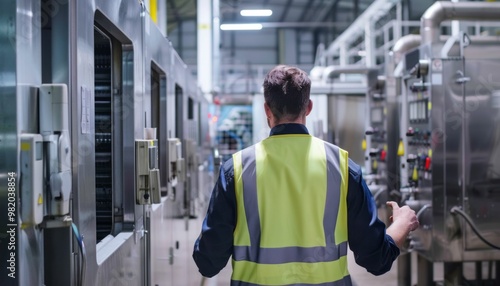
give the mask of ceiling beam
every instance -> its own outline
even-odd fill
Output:
[[[329,3],[319,14],[316,19],[320,19],[320,21],[326,21],[327,17],[332,13],[334,12],[334,10],[337,6],[340,0],[337,0],[333,1],[329,1]]]
[[[329,14],[327,13],[330,13],[333,6],[334,7],[339,1],[340,0],[337,0],[333,1],[327,1],[326,5],[324,7],[322,1],[321,4],[317,6],[313,14],[311,14],[312,18],[314,17],[314,19],[320,19],[320,21],[325,21],[322,19],[327,18],[324,16]]]
[[[305,17],[310,10],[306,7],[311,7],[312,3],[315,0],[309,0],[305,7],[304,11],[301,15],[299,19],[299,22],[301,22],[305,20]]]
[[[283,13],[281,15],[279,22],[283,22],[285,19],[288,13],[289,9],[290,8],[293,1],[294,0],[288,0],[285,6],[284,7]]]

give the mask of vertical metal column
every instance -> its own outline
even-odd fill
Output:
[[[408,129],[408,97],[409,89],[408,87],[409,83],[407,79],[401,78],[401,104],[402,108],[401,111],[400,136],[403,146],[408,147],[408,137],[405,135]],[[409,182],[408,178],[409,176],[407,160],[407,149],[404,153],[400,158],[400,164],[405,164],[404,168],[400,168],[401,173],[400,174],[400,182],[402,188],[408,186]]]
[[[482,262],[480,261],[476,261],[475,264],[475,272],[476,286],[483,286],[482,279]]]
[[[429,261],[421,255],[417,255],[417,270],[418,276],[417,274],[418,280],[417,285],[420,286],[424,286],[433,285],[433,263]]]
[[[400,286],[406,286],[411,285],[411,253],[405,253],[407,254],[403,254],[398,257],[397,266],[398,271],[397,276],[397,285]]]
[[[365,32],[364,40],[365,44],[365,50],[366,54],[365,59],[366,66],[369,68],[375,66],[376,62],[376,53],[374,29],[374,24],[371,20],[366,23],[364,28]]]
[[[212,87],[211,91],[217,92],[219,90],[220,82],[220,47],[219,49],[220,43],[220,31],[219,27],[220,25],[220,21],[219,0],[212,0],[212,50]],[[209,102],[211,102],[211,98],[208,98]]]
[[[339,53],[339,65],[341,66],[345,66],[349,64],[348,51],[347,53],[348,46],[346,42],[344,42],[340,44]],[[341,74],[340,76],[340,80],[343,81],[345,81],[345,74]]]
[[[71,226],[58,228],[50,228],[44,229],[44,257],[45,285],[72,285],[72,280],[74,267],[73,252],[73,236]],[[76,3],[69,1],[64,3],[60,3],[52,0],[51,5],[59,8],[58,12],[51,15],[51,59],[50,64],[51,66],[52,76],[49,83],[62,83],[66,84],[71,88],[71,83],[70,79],[72,75],[71,68],[70,50],[72,42],[71,36],[76,37],[70,34],[71,23],[69,17],[72,6]],[[72,96],[68,95],[69,106],[71,106]],[[73,215],[71,211],[69,215]],[[72,117],[70,112],[69,117]]]
[[[495,281],[498,283],[496,284],[500,284],[500,260],[496,261],[495,262]]]
[[[396,5],[396,23],[394,27],[393,36],[393,40],[396,41],[402,37],[402,23],[403,19],[402,4],[403,3],[399,2]]]
[[[213,67],[212,54],[213,44],[212,29],[219,29],[219,27],[213,27],[212,14],[212,1],[202,0],[197,0],[197,20],[198,24],[197,31],[197,43],[198,47],[197,52],[197,67],[198,81],[203,92],[209,101],[210,100],[209,95],[212,90],[212,86],[213,78],[212,80]]]
[[[375,66],[376,60],[375,49],[375,45],[374,24],[370,19],[365,25],[365,34],[364,38],[365,46],[365,61],[366,67],[370,68]],[[371,146],[371,142],[372,136],[365,136],[366,144],[366,148],[364,157],[365,163],[365,170],[366,174],[372,174],[372,160],[370,154]],[[365,100],[365,128],[367,128],[371,125],[370,118],[370,105],[371,107],[370,100],[371,102],[370,94],[367,94]]]
[[[444,263],[444,286],[462,285],[463,271],[462,262],[448,262]]]
[[[349,64],[349,61],[347,51],[347,45],[346,43],[342,43],[339,50],[339,65],[341,66],[345,66]]]
[[[167,1],[157,1],[157,20],[158,18],[157,24],[161,33],[164,35],[162,36],[167,36],[168,29],[167,28],[167,14],[168,16],[167,9]]]
[[[451,35],[454,36],[458,36],[458,35],[460,31],[460,25],[459,21],[455,20],[451,21]],[[459,0],[451,0],[451,2],[459,2]]]

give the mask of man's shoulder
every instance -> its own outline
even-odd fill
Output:
[[[234,164],[233,162],[233,158],[232,156],[230,157],[225,161],[224,161],[222,165],[223,169],[227,171],[227,170],[232,169],[233,169]]]
[[[356,179],[360,177],[362,173],[362,169],[361,169],[360,165],[359,165],[352,160],[350,159],[349,158],[348,163],[349,175],[354,177]]]

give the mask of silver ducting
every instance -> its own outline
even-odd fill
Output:
[[[488,21],[497,21],[500,15],[500,3],[458,2],[438,1],[427,9],[421,19],[421,27],[422,43],[427,44],[437,42],[440,36],[440,24],[445,21],[450,20]]]
[[[395,63],[396,65],[400,62],[403,55],[407,52],[413,49],[418,47],[421,43],[421,39],[422,39],[420,35],[410,34],[402,37],[395,43],[392,50],[394,57]]]
[[[324,67],[322,78],[324,82],[325,83],[326,83],[330,80],[336,76],[343,74],[354,74],[365,75],[374,73],[378,73],[378,69],[374,68],[368,68],[364,66],[329,66],[325,68]]]

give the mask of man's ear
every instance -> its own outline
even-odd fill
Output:
[[[309,101],[306,112],[306,116],[308,116],[312,110],[313,106],[313,104],[312,100],[309,100]]]
[[[272,112],[270,108],[266,102],[264,103],[264,107],[266,115],[267,118],[270,119],[272,115]]]

